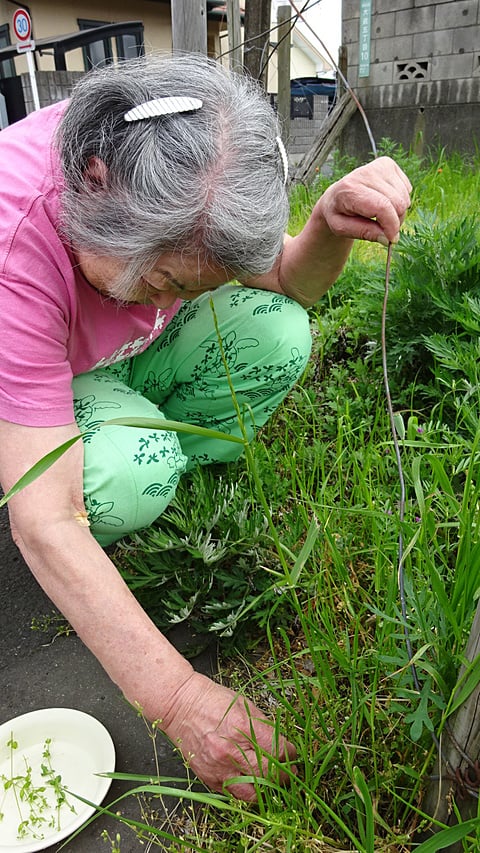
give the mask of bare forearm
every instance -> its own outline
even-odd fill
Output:
[[[274,267],[266,274],[242,280],[246,286],[264,289],[287,295],[298,302],[304,307],[309,307],[319,300],[336,280],[341,272],[351,250],[353,240],[336,236],[331,232],[322,216],[314,211],[301,233],[295,237],[285,235],[283,250]]]
[[[88,531],[75,522],[58,525],[42,539],[27,544],[19,543],[24,557],[40,584],[131,703],[138,703],[148,719],[159,719],[169,714],[176,693],[190,677],[193,671],[192,667],[171,645],[155,626],[130,592],[115,567]]]
[[[353,239],[334,235],[328,226],[318,203],[305,227],[298,236],[286,240],[278,272],[281,291],[297,301],[305,307],[309,307],[320,299],[337,279],[341,272],[350,253],[353,243]]]
[[[234,776],[268,773],[270,765],[267,758],[259,758],[256,746],[251,744],[253,732],[261,748],[267,752],[272,749],[281,761],[285,755],[294,756],[293,746],[276,735],[272,747],[272,729],[259,711],[226,688],[195,672],[189,663],[181,657],[156,628],[125,585],[115,567],[90,534],[83,499],[83,453],[79,442],[36,481],[13,497],[9,504],[13,536],[27,563],[48,595],[66,617],[131,703],[138,703],[147,718],[160,721],[160,726],[179,747],[193,769],[207,785],[219,790]],[[6,492],[34,462],[79,432],[76,425],[45,429],[28,428],[0,421],[0,476]],[[255,786],[251,783],[231,785],[236,797],[256,799]],[[25,450],[20,459],[18,448]]]
[[[329,187],[315,205],[310,218],[300,234],[294,238],[286,238],[283,250],[274,267],[268,273],[245,282],[248,286],[259,287],[288,295],[306,307],[315,303],[337,279],[343,268],[355,239],[378,242],[384,245],[396,241],[410,201],[411,186],[407,177],[391,159],[383,157],[357,169]]]

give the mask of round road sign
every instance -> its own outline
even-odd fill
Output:
[[[14,12],[13,19],[13,28],[16,36],[19,42],[28,42],[31,38],[31,19],[29,13],[24,9],[18,9]]]

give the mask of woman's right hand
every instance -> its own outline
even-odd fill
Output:
[[[295,769],[292,764],[296,756],[296,748],[282,736],[277,737],[274,724],[248,699],[194,671],[176,694],[168,713],[158,725],[181,751],[187,763],[206,786],[215,791],[227,790],[238,799],[254,802],[257,798],[254,784],[250,782],[234,782],[229,785],[229,780],[238,776],[275,777],[281,783],[286,783]],[[285,762],[289,768],[289,773],[277,768],[277,762]]]

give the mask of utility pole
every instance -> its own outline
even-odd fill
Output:
[[[242,73],[243,65],[242,56],[241,35],[240,0],[227,0],[227,22],[228,36],[229,58],[229,66],[231,71]]]
[[[271,0],[247,0],[245,11],[245,21],[244,30],[245,34],[244,55],[244,69],[246,73],[261,83],[266,89],[267,70],[270,35],[271,5]]]
[[[283,5],[278,7],[277,13],[278,17],[277,21],[278,25],[277,32],[277,69],[278,87],[277,110],[281,125],[283,142],[288,143],[290,127],[291,106],[290,60],[291,54],[291,14],[292,10],[290,5]]]
[[[206,0],[171,0],[172,46],[174,52],[189,52],[207,54],[207,7]]]
[[[441,747],[422,808],[425,813],[448,825],[456,824],[458,818],[464,821],[477,815],[478,805],[478,769],[480,758],[480,685],[475,677],[475,685],[450,719],[443,733]],[[479,659],[480,651],[480,604],[478,604],[471,631],[464,655],[465,663],[460,670],[458,696],[462,691],[462,680],[465,676],[466,668]],[[465,849],[460,841],[447,846],[448,853],[458,853]],[[437,832],[439,827],[432,823],[431,827],[421,835],[420,840],[424,840]],[[456,813],[452,809],[452,798],[455,798]],[[462,791],[462,779],[467,785]]]

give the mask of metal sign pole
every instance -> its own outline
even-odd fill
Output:
[[[41,109],[40,105],[38,89],[36,79],[35,68],[33,58],[33,51],[29,50],[31,51],[26,51],[26,55],[28,68],[29,73],[33,99],[34,107],[35,111]]]

